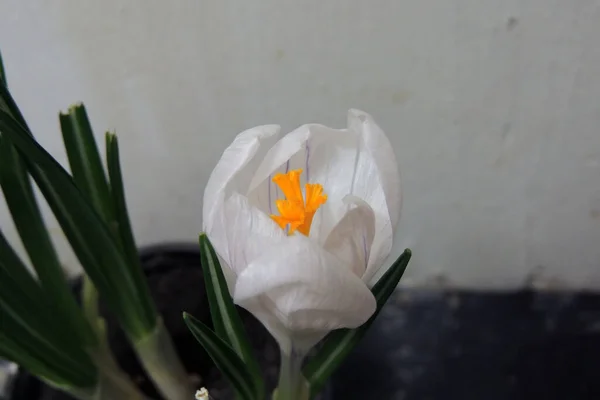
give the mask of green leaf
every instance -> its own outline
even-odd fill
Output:
[[[144,303],[144,310],[149,314],[145,317],[149,319],[157,318],[156,311],[144,275],[128,212],[120,162],[118,140],[115,134],[107,132],[105,137],[106,141],[106,153],[112,208],[114,211],[114,231],[118,242],[120,243],[128,262],[129,272],[134,278],[140,298],[138,299]]]
[[[39,332],[43,332],[49,336],[55,333],[58,340],[75,348],[79,347],[78,343],[69,338],[69,328],[64,326],[59,319],[52,323],[54,316],[51,308],[45,299],[45,295],[35,279],[29,272],[6,240],[4,236],[0,231],[0,274],[3,278],[0,284],[1,291],[0,296],[15,312],[16,317],[21,321],[31,317],[31,324],[35,326]]]
[[[78,104],[69,108],[68,113],[61,113],[59,117],[63,139],[73,179],[80,190],[87,195],[95,208],[104,218],[108,224],[113,219],[112,204],[110,198],[109,188],[100,156],[84,104]]]
[[[0,342],[0,352],[9,353],[10,359],[38,374],[42,371],[35,371],[35,365],[28,364],[27,360],[48,366],[52,373],[60,375],[62,379],[75,386],[84,387],[93,386],[96,380],[97,371],[88,354],[82,351],[74,350],[63,342],[58,340],[56,335],[48,333],[51,329],[48,325],[45,330],[39,330],[37,324],[39,316],[39,310],[34,317],[26,316],[22,318],[16,312],[15,302],[8,303],[9,299],[4,296],[0,296],[0,315],[2,319],[3,329],[0,335],[6,338]],[[0,272],[0,278],[5,279],[4,274]],[[6,285],[2,285],[3,291]],[[28,308],[28,312],[33,311]],[[45,372],[44,375],[51,373]]]
[[[97,378],[97,371],[89,356],[82,348],[77,340],[73,340],[70,328],[64,325],[61,319],[55,318],[54,311],[41,288],[0,232],[0,319],[1,323],[0,338],[0,352],[35,373],[49,376],[51,380],[63,380],[73,385],[85,387],[94,385]]]
[[[244,360],[258,390],[257,397],[264,398],[264,381],[261,374],[259,365],[231,296],[217,255],[206,234],[201,234],[199,240],[200,244],[201,262],[205,283],[206,290],[209,302],[213,324],[216,333],[232,347],[240,358]]]
[[[82,103],[70,107],[67,113],[60,113],[59,118],[63,140],[74,182],[108,226],[112,227],[114,218],[109,188],[104,169],[85,107]],[[97,304],[98,294],[95,286],[89,277],[84,275],[82,306],[83,313],[92,326],[96,328],[100,317]]]
[[[361,326],[355,329],[342,329],[334,331],[328,335],[325,339],[322,347],[316,355],[307,363],[303,369],[304,376],[310,384],[311,394],[313,398],[323,387],[331,375],[351,352],[368,330],[375,319],[397,286],[408,264],[411,257],[411,251],[407,248],[403,254],[399,257],[374,286],[372,290],[377,302],[377,308],[375,312],[367,322]]]
[[[1,53],[0,51],[0,81],[6,86],[7,86],[7,82],[6,77],[5,70]]]
[[[92,346],[96,344],[96,339],[90,327],[85,321],[73,296],[50,238],[37,203],[30,180],[24,165],[17,152],[9,142],[7,138],[0,137],[0,184],[8,207],[23,244],[36,271],[38,278],[47,298],[60,313],[55,314],[57,319],[61,319],[72,328],[71,335],[83,345]]]
[[[156,328],[142,339],[134,342],[134,347],[143,366],[149,374],[155,385],[165,398],[181,398],[192,390],[185,371],[178,358],[171,339],[159,318],[155,309],[143,272],[128,214],[120,162],[118,142],[116,135],[107,132],[106,137],[106,151],[110,190],[114,217],[113,223],[111,227],[116,241],[120,244],[127,261],[128,273],[132,276],[135,284],[139,302],[143,305],[142,310],[146,312],[146,319],[158,321]]]
[[[0,332],[0,358],[12,361],[37,376],[51,382],[64,387],[68,386],[85,388],[95,386],[94,371],[89,371],[79,366],[69,368],[62,364],[57,364],[51,359],[40,357],[35,353],[39,353],[37,346],[33,346],[33,341],[28,338],[24,348],[12,339],[14,337],[9,337]]]
[[[156,314],[145,309],[147,303],[141,300],[143,294],[138,292],[139,284],[135,282],[135,277],[130,274],[126,259],[107,225],[75,184],[72,178],[52,156],[45,151],[33,138],[29,130],[13,117],[14,113],[0,107],[0,131],[7,136],[23,158],[30,174],[34,179],[48,203],[80,262],[130,337],[135,340],[142,338],[154,329],[158,320],[147,316]],[[0,98],[5,105],[14,104],[8,91],[0,85]]]
[[[26,293],[30,293],[34,299],[42,299],[44,294],[38,283],[17,255],[8,242],[0,230],[0,271],[4,271],[8,275],[15,281],[18,287]]]
[[[6,112],[10,115],[15,119],[17,123],[21,125],[28,130],[27,125],[24,118],[13,99],[10,95],[5,80],[4,84],[0,86],[0,109]]]
[[[257,396],[251,375],[247,370],[246,366],[242,360],[228,344],[201,322],[189,314],[184,312],[183,317],[188,327],[194,336],[207,352],[218,368],[230,382],[238,394],[245,400],[263,400]]]
[[[92,346],[96,344],[96,339],[91,329],[81,314],[67,281],[38,206],[30,179],[28,175],[23,161],[16,150],[10,143],[8,139],[0,137],[0,184],[8,207],[22,242],[37,273],[40,282],[48,298],[61,312],[56,318],[64,318],[64,323],[72,327],[72,332],[82,345]],[[21,125],[28,126],[13,101],[9,99],[13,114]],[[2,77],[6,85],[6,75]],[[0,55],[0,68],[2,63]]]

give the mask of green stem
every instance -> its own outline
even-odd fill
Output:
[[[99,314],[98,293],[91,279],[85,274],[83,278],[82,299],[82,309],[85,316],[92,327],[98,339],[98,345],[89,351],[100,372],[102,379],[110,383],[110,385],[103,385],[108,389],[102,390],[117,393],[122,392],[127,394],[127,399],[142,399],[143,395],[133,383],[128,376],[120,367],[116,361],[110,348],[108,342],[105,319]]]
[[[111,373],[108,371],[101,371],[104,376],[101,388],[102,388],[98,400],[111,400],[120,399],[143,400],[146,398],[139,390],[129,379],[122,376],[120,372],[116,373]]]
[[[48,382],[51,386],[68,393],[75,398],[79,400],[137,400],[147,400],[145,396],[139,392],[137,388],[131,384],[128,380],[124,380],[114,375],[101,373],[100,379],[98,385],[94,388],[78,388],[53,385],[52,382]]]
[[[116,392],[127,393],[128,397],[123,397],[123,399],[143,399],[144,397],[139,390],[133,383],[130,378],[121,368],[116,361],[106,339],[105,319],[99,318],[96,327],[99,335],[100,343],[98,347],[90,352],[103,380],[111,384],[105,385],[108,389],[115,388],[108,391],[109,393]],[[120,399],[118,396],[113,398]]]
[[[78,400],[97,400],[98,398],[97,393],[97,389],[75,388],[62,387],[58,386],[53,386],[58,389],[70,394],[73,397]]]
[[[276,393],[276,400],[308,400],[308,389],[304,378],[301,372],[303,362],[305,355],[304,353],[299,353],[292,349],[290,355],[281,350],[281,361],[278,387]]]
[[[159,391],[166,400],[190,400],[196,391],[188,378],[187,372],[181,363],[171,339],[160,318],[155,329],[150,335],[149,335],[140,340],[134,341],[133,345],[144,368]]]
[[[95,332],[99,340],[101,341],[105,339],[105,333],[99,330],[98,324],[100,323],[101,318],[99,312],[98,300],[99,296],[96,288],[88,275],[84,272],[82,280],[82,311],[84,316]]]

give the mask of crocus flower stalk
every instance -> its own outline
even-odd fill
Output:
[[[356,328],[366,322],[376,309],[376,301],[369,288],[370,282],[390,252],[401,205],[400,182],[396,159],[388,139],[369,114],[356,110],[349,110],[347,129],[335,129],[317,124],[306,124],[278,139],[280,128],[274,125],[259,126],[240,133],[226,150],[212,173],[205,190],[203,214],[204,229],[220,258],[234,302],[248,310],[264,324],[280,345],[290,385],[299,385],[293,375],[298,374],[302,359],[309,349],[332,330],[340,328]],[[287,400],[289,388],[279,387],[280,399],[285,391]]]

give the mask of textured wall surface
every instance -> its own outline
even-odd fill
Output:
[[[480,288],[511,288],[529,284],[554,288],[600,289],[600,0],[449,0],[297,1],[293,0],[225,1],[186,0],[169,2],[155,0],[55,1],[51,2],[0,0],[0,41],[12,90],[41,143],[64,164],[64,157],[56,113],[76,101],[85,101],[100,141],[105,129],[115,129],[120,136],[130,211],[140,245],[166,241],[194,241],[201,226],[202,189],[220,153],[239,131],[258,124],[279,123],[286,131],[308,121],[343,127],[347,108],[356,107],[371,113],[388,133],[401,163],[404,187],[404,208],[394,254],[411,245],[416,255],[404,282],[410,285],[445,285]],[[66,266],[75,271],[77,264],[54,220],[48,219]],[[18,240],[5,209],[0,205],[0,225],[16,245]]]

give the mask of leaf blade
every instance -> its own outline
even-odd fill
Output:
[[[64,365],[57,365],[49,364],[47,360],[38,357],[29,350],[22,347],[11,338],[5,335],[0,332],[0,357],[13,362],[26,369],[33,374],[39,377],[58,384],[62,386],[87,387],[91,387],[95,386],[94,379],[89,379],[85,370],[80,367],[64,371]]]
[[[108,227],[76,186],[70,176],[55,159],[42,148],[32,137],[28,129],[13,118],[13,114],[0,106],[0,131],[7,136],[25,160],[28,170],[42,192],[63,230],[75,253],[86,270],[130,337],[134,339],[142,338],[156,326],[157,319],[150,320],[142,309],[143,305],[140,301],[132,275],[127,272],[126,260]],[[0,85],[0,97],[6,105],[12,103],[12,98],[6,89]]]
[[[394,291],[406,269],[412,255],[410,250],[406,249],[403,254],[399,257],[373,287],[372,290],[377,302],[377,308],[375,312],[366,323],[355,329],[342,329],[334,331],[327,336],[324,340],[323,346],[315,356],[307,363],[303,369],[304,376],[309,383],[311,392],[311,397],[314,397],[324,386],[331,375],[339,366],[350,353],[366,333],[389,298]]]
[[[141,264],[138,250],[131,225],[126,200],[119,154],[119,149],[117,136],[108,132],[105,137],[106,141],[106,156],[109,181],[109,187],[112,206],[114,213],[114,233],[122,248],[125,256],[128,262],[129,272],[133,277],[140,297],[140,301],[143,302],[143,309],[148,319],[157,318],[157,311],[151,298],[150,291],[145,279]]]
[[[7,86],[7,83],[5,70],[2,55],[0,51],[0,80],[3,85]]]
[[[239,357],[231,347],[204,324],[189,314],[184,312],[183,317],[188,328],[213,360],[218,368],[227,378],[237,392],[246,400],[256,400],[261,398],[256,397],[252,379],[245,367],[243,360]]]
[[[0,319],[2,323],[0,333],[7,339],[0,341],[0,351],[9,352],[16,358],[28,355],[43,363],[56,366],[57,370],[66,374],[73,373],[80,377],[87,376],[90,380],[97,373],[88,355],[78,341],[72,339],[70,329],[63,324],[61,319],[56,319],[53,307],[50,303],[43,301],[45,296],[41,288],[0,232]],[[77,381],[81,385],[92,384],[89,380],[85,382]],[[12,350],[7,347],[9,342],[13,344]]]
[[[264,397],[264,381],[256,358],[230,293],[216,252],[206,234],[201,234],[199,240],[201,252],[201,262],[211,313],[214,328],[216,333],[226,341],[246,364],[252,376],[258,391],[257,396],[260,398]]]
[[[107,222],[112,220],[113,216],[108,184],[87,112],[83,104],[77,104],[70,107],[67,113],[60,113],[59,118],[63,139],[73,179],[78,188],[89,197],[90,201]]]
[[[63,319],[66,324],[70,325],[77,340],[82,344],[92,346],[96,344],[96,339],[90,327],[83,317],[72,293],[49,235],[35,197],[31,183],[23,162],[17,152],[7,139],[0,137],[0,185],[9,210],[23,244],[49,301],[61,312],[56,316]]]

